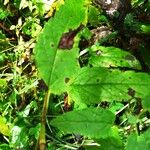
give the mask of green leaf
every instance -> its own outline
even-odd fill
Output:
[[[144,1],[142,0],[132,0],[131,4],[134,6],[138,6],[144,3]]]
[[[8,125],[7,126],[7,121],[5,117],[0,116],[0,133],[6,136],[9,136],[10,134],[10,129]]]
[[[125,28],[126,26],[127,31],[135,31],[136,32],[140,30],[140,24],[141,24],[136,18],[135,20],[135,15],[132,13],[130,13],[126,15],[124,22]]]
[[[12,14],[7,10],[7,8],[1,6],[0,11],[0,20],[4,20],[5,19]],[[0,5],[2,5],[1,3]]]
[[[11,131],[11,135],[13,135],[11,137],[10,144],[13,148],[17,148],[16,147],[20,149],[27,148],[29,145],[28,140],[29,142],[29,139],[27,131],[28,129],[26,127],[14,126]]]
[[[91,5],[90,7],[89,5],[88,18],[88,22],[93,26],[94,26],[98,25],[99,21],[98,19],[100,18],[98,18],[100,14],[100,11],[95,7]]]
[[[107,36],[106,34],[106,37],[104,37],[100,38],[98,42],[99,42],[99,45],[102,45],[107,42],[115,40],[117,37],[118,33],[119,32],[115,31],[111,33],[110,32]]]
[[[112,131],[108,138],[102,139],[98,139],[97,141],[100,145],[100,149],[103,150],[108,150],[108,144],[109,146],[109,150],[122,150],[123,148],[123,144],[121,138],[119,134],[118,128],[115,126],[112,128],[111,127]]]
[[[114,138],[111,137],[109,138],[99,140],[100,148],[100,150],[108,150],[108,146],[109,146],[109,150],[122,150],[122,146],[118,144],[115,138],[113,137]]]
[[[31,135],[35,137],[35,139],[38,139],[40,130],[40,126],[41,128],[40,124],[37,124],[37,125],[29,129],[29,135]]]
[[[114,113],[119,110],[123,108],[125,106],[120,102],[115,102],[111,104],[109,108],[110,111]]]
[[[2,87],[6,87],[7,85],[7,81],[4,79],[0,79],[0,89]]]
[[[85,150],[99,150],[100,148],[99,144],[98,146],[96,145],[86,145],[84,146],[83,146]]]
[[[137,150],[141,150],[141,149],[145,150],[149,150],[150,146],[150,130],[147,130],[147,131],[139,136],[135,134],[131,134],[128,138],[127,141],[126,150],[134,150],[132,149]]]
[[[1,52],[3,50],[5,50],[10,47],[10,45],[9,40],[6,38],[5,33],[4,35],[0,29],[0,55],[2,55]]]
[[[68,87],[68,92],[71,100],[75,101],[77,103],[84,103],[89,104],[94,103],[98,103],[103,100],[111,101],[116,100],[127,100],[131,98],[132,97],[137,97],[142,98],[146,96],[146,95],[150,93],[149,89],[150,87],[150,75],[149,75],[145,73],[136,73],[132,71],[127,71],[123,72],[118,70],[110,70],[103,68],[82,68],[79,73],[77,73],[76,77],[73,78],[75,79],[70,80]]]
[[[8,144],[0,144],[0,150],[7,150],[5,149],[10,150],[11,150],[11,149]]]
[[[85,4],[86,4],[87,0],[66,0],[64,5],[60,7],[59,11],[57,11],[54,17],[55,18],[50,19],[46,25],[45,26],[42,33],[39,38],[35,48],[35,56],[36,62],[40,76],[51,90],[54,93],[59,93],[65,90],[65,81],[71,77],[76,71],[78,69],[79,65],[77,62],[78,52],[78,48],[74,48],[70,50],[61,50],[58,48],[60,40],[63,34],[76,29],[82,24],[85,24],[87,19],[87,8]]]
[[[150,110],[150,94],[148,95],[147,96],[143,98],[142,102],[143,108],[148,109],[146,110]]]
[[[87,40],[90,40],[92,36],[92,34],[90,30],[86,27],[85,29],[84,27],[84,31],[83,29],[81,33],[82,37],[83,37]]]
[[[141,24],[141,30],[143,33],[150,34],[150,25],[143,24],[142,26]]]
[[[97,67],[125,67],[137,69],[141,69],[141,67],[139,61],[132,55],[128,52],[115,47],[107,47],[95,45],[93,45],[89,50],[91,54],[91,56],[89,62],[92,66]]]
[[[115,117],[113,113],[107,110],[99,108],[86,108],[86,109],[75,111],[69,112],[57,117],[56,118],[52,120],[50,124],[58,128],[58,129],[67,133],[71,133],[80,134],[88,137],[99,138],[103,138],[107,137],[112,133],[111,128],[113,124]]]

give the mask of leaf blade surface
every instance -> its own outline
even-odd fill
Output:
[[[68,92],[71,99],[72,100],[78,103],[85,103],[87,104],[98,103],[101,101],[111,101],[115,100],[119,101],[123,100],[127,101],[133,97],[143,98],[144,97],[149,93],[150,83],[150,75],[149,75],[145,73],[137,73],[133,71],[124,71],[124,72],[117,70],[112,70],[104,68],[82,68],[80,71],[73,80],[70,81],[68,88]]]
[[[107,110],[106,110],[99,108],[86,108],[86,109],[75,111],[69,112],[57,117],[58,118],[53,119],[50,124],[56,127],[60,130],[68,133],[72,133],[84,135],[88,137],[99,138],[101,138],[108,137],[110,133],[111,135],[111,128],[113,124],[115,117],[113,113]]]
[[[85,4],[86,0],[73,0],[71,1],[67,0],[66,2],[65,0],[65,5],[61,6],[60,10],[56,13],[54,18],[50,19],[46,25],[45,26],[39,38],[35,48],[35,56],[36,62],[40,76],[51,90],[54,93],[61,93],[64,89],[65,91],[65,78],[69,78],[71,76],[75,73],[79,66],[77,60],[78,52],[78,48],[73,49],[69,51],[63,51],[58,48],[60,40],[64,32],[65,33],[70,31],[68,30],[74,30],[78,28],[81,24],[85,24],[86,20],[86,15],[87,7],[85,7]]]

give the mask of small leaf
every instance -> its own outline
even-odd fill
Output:
[[[9,136],[10,134],[10,129],[8,125],[7,126],[6,118],[5,118],[1,116],[0,117],[0,133],[1,133],[6,136]]]
[[[142,26],[141,24],[141,30],[143,33],[150,34],[150,25],[143,24]]]
[[[120,49],[119,48],[111,47],[107,47],[95,45],[93,46],[89,49],[91,54],[91,56],[89,62],[92,66],[97,67],[125,67],[137,69],[141,69],[141,66],[138,60],[132,55],[128,52]]]
[[[111,128],[113,124],[115,118],[114,114],[107,110],[106,110],[99,108],[86,108],[86,109],[75,111],[69,112],[57,117],[51,121],[51,125],[52,125],[58,128],[58,129],[67,133],[71,133],[80,134],[88,137],[99,138],[104,138],[109,136],[110,133],[111,135]]]
[[[103,100],[105,101],[122,100],[127,100],[131,98],[131,97],[135,97],[144,98],[148,93],[149,95],[150,81],[150,75],[149,75],[145,73],[136,73],[132,71],[128,71],[122,72],[118,70],[111,70],[103,68],[82,68],[73,79],[69,81],[68,90],[68,95],[69,95],[71,99],[77,103],[84,103],[89,104],[94,103],[98,103]]]
[[[0,79],[0,88],[3,87],[7,86],[7,83],[5,79]]]
[[[98,18],[100,14],[100,11],[95,7],[91,5],[90,7],[89,5],[88,18],[88,22],[93,26],[94,26],[98,25],[99,21],[98,19],[100,18]]]

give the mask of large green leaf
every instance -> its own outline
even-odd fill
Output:
[[[99,108],[86,108],[86,109],[75,111],[69,112],[59,116],[51,121],[51,125],[52,125],[58,128],[58,129],[67,133],[71,133],[80,134],[88,137],[99,138],[104,138],[110,136],[112,132],[112,128],[111,128],[114,122],[115,117],[113,113],[108,110],[103,109]]]
[[[74,48],[70,50],[61,50],[58,48],[62,35],[78,28],[81,24],[85,24],[87,19],[87,9],[86,5],[85,5],[88,0],[66,0],[64,5],[57,11],[54,17],[55,18],[50,19],[48,23],[45,26],[39,38],[35,48],[35,57],[40,76],[45,82],[54,94],[55,93],[59,93],[65,90],[65,80],[69,78],[75,73],[79,66],[77,62],[78,50],[78,48]]]
[[[79,73],[78,73],[74,79],[70,80],[68,88],[68,92],[71,99],[76,102],[79,103],[84,103],[88,104],[93,103],[97,103],[103,100],[113,101],[114,100],[127,100],[131,98],[132,97],[137,97],[142,98],[146,96],[146,95],[150,93],[149,89],[150,87],[150,75],[149,75],[145,73],[136,73],[132,71],[124,71],[124,72],[117,70],[110,70],[103,68],[82,68]]]
[[[89,62],[92,66],[97,67],[125,67],[137,69],[141,69],[141,67],[139,61],[132,55],[128,52],[118,48],[114,47],[107,47],[95,45],[94,45],[90,48],[89,49],[91,56],[89,60]]]

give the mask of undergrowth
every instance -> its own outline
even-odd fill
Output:
[[[15,149],[37,149],[41,150],[80,149],[87,150],[91,149],[96,150],[138,150],[143,149],[148,150],[150,146],[149,142],[150,140],[150,101],[150,77],[149,73],[150,69],[149,41],[150,27],[150,18],[149,13],[150,9],[149,0],[132,0],[127,2],[114,0],[110,3],[103,0],[76,0],[38,1],[34,0],[26,1],[1,1],[0,16],[0,149],[4,150]]]

